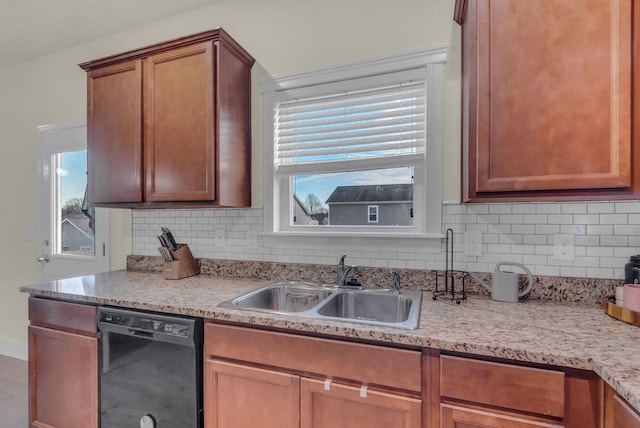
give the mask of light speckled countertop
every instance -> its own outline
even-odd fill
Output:
[[[472,296],[459,305],[447,300],[432,301],[430,294],[424,294],[419,329],[407,330],[371,326],[363,324],[337,322],[222,308],[218,307],[219,303],[266,284],[271,281],[234,279],[201,275],[176,281],[166,280],[158,273],[117,271],[20,287],[20,291],[40,296],[196,316],[207,318],[337,336],[471,353],[481,355],[592,370],[599,375],[638,410],[640,410],[640,329],[607,316],[599,305],[537,301],[510,303],[495,302],[486,297]]]

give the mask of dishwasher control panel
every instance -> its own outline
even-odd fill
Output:
[[[105,326],[105,324],[127,328],[137,331],[152,333],[158,333],[186,338],[190,337],[193,333],[192,329],[193,321],[189,319],[183,319],[173,316],[167,316],[142,312],[138,313],[132,311],[107,308],[100,308],[99,315],[99,323]]]

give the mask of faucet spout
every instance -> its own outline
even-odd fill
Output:
[[[392,278],[394,284],[394,288],[396,292],[399,292],[400,290],[400,277],[398,273],[394,271],[392,271],[391,270],[390,275]]]
[[[342,255],[339,260],[337,268],[337,277],[336,284],[340,285],[345,269],[345,261],[346,255]]]
[[[352,265],[345,268],[344,267],[342,274],[339,279],[338,282],[338,286],[345,286],[346,284],[346,280],[348,276],[351,272],[356,272],[358,268],[356,265]]]

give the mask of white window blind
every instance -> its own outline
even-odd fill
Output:
[[[390,78],[396,82],[377,82],[377,86],[352,89],[342,89],[320,96],[298,94],[293,98],[282,100],[276,104],[274,129],[275,147],[275,167],[277,173],[291,174],[314,172],[327,172],[364,170],[373,168],[411,166],[425,161],[426,83],[424,76],[415,73],[398,73]],[[399,77],[405,78],[398,82]]]

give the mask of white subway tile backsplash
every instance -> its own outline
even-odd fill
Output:
[[[616,211],[616,204],[612,202],[591,202],[587,204],[587,213],[594,213],[598,214],[603,213],[612,213]]]
[[[568,276],[622,279],[629,256],[640,253],[640,201],[616,201],[612,202],[578,202],[564,203],[550,202],[530,203],[456,204],[448,203],[443,205],[443,231],[450,227],[454,230],[454,269],[490,272],[498,261],[511,261],[525,264],[537,275]],[[248,248],[248,231],[262,232],[263,223],[263,208],[239,209],[134,210],[132,214],[132,253],[140,255],[157,255],[157,236],[163,226],[171,227],[179,242],[188,243],[196,257],[293,263],[335,264],[340,254],[347,253],[348,263],[385,268],[434,269],[446,269],[444,252],[437,253],[407,250],[390,251],[318,248],[308,245],[285,248],[268,247],[259,234],[257,248]],[[574,261],[558,261],[553,258],[554,234],[575,234]],[[482,232],[483,255],[479,257],[465,257],[464,252],[464,231]],[[215,232],[218,228],[225,230],[225,246],[215,245]]]
[[[539,224],[535,226],[535,233],[541,235],[550,235],[559,233],[560,229],[560,225],[554,224]]]
[[[629,223],[629,219],[627,214],[601,214],[600,217],[600,223],[602,224],[625,225]]]
[[[561,212],[564,213],[578,214],[581,213],[587,213],[588,205],[583,203],[561,203],[563,204],[558,204],[561,208]]]
[[[547,235],[526,234],[528,235],[523,235],[523,244],[543,245],[547,244]]]
[[[535,214],[536,212],[536,205],[527,203],[528,204],[514,204],[512,207],[512,213],[515,214]]]
[[[546,224],[548,220],[548,216],[545,214],[533,214],[531,215],[524,215],[523,220],[524,224],[534,224],[532,225],[541,224]]]
[[[600,245],[607,246],[625,246],[629,245],[629,237],[625,236],[602,235],[600,238]]]
[[[640,205],[636,202],[625,201],[623,202],[617,202],[614,204],[616,213],[640,213]]]
[[[522,224],[523,222],[523,215],[515,214],[504,214],[499,216],[499,220],[500,224]]]
[[[561,268],[560,266],[560,276],[571,277],[586,277],[586,268],[578,267],[566,267],[562,266]]]
[[[556,203],[539,203],[536,208],[536,212],[540,214],[557,214],[562,212],[562,209],[560,204]]]
[[[573,215],[567,214],[550,214],[547,218],[547,223],[563,225],[571,224],[575,224],[574,223]]]

